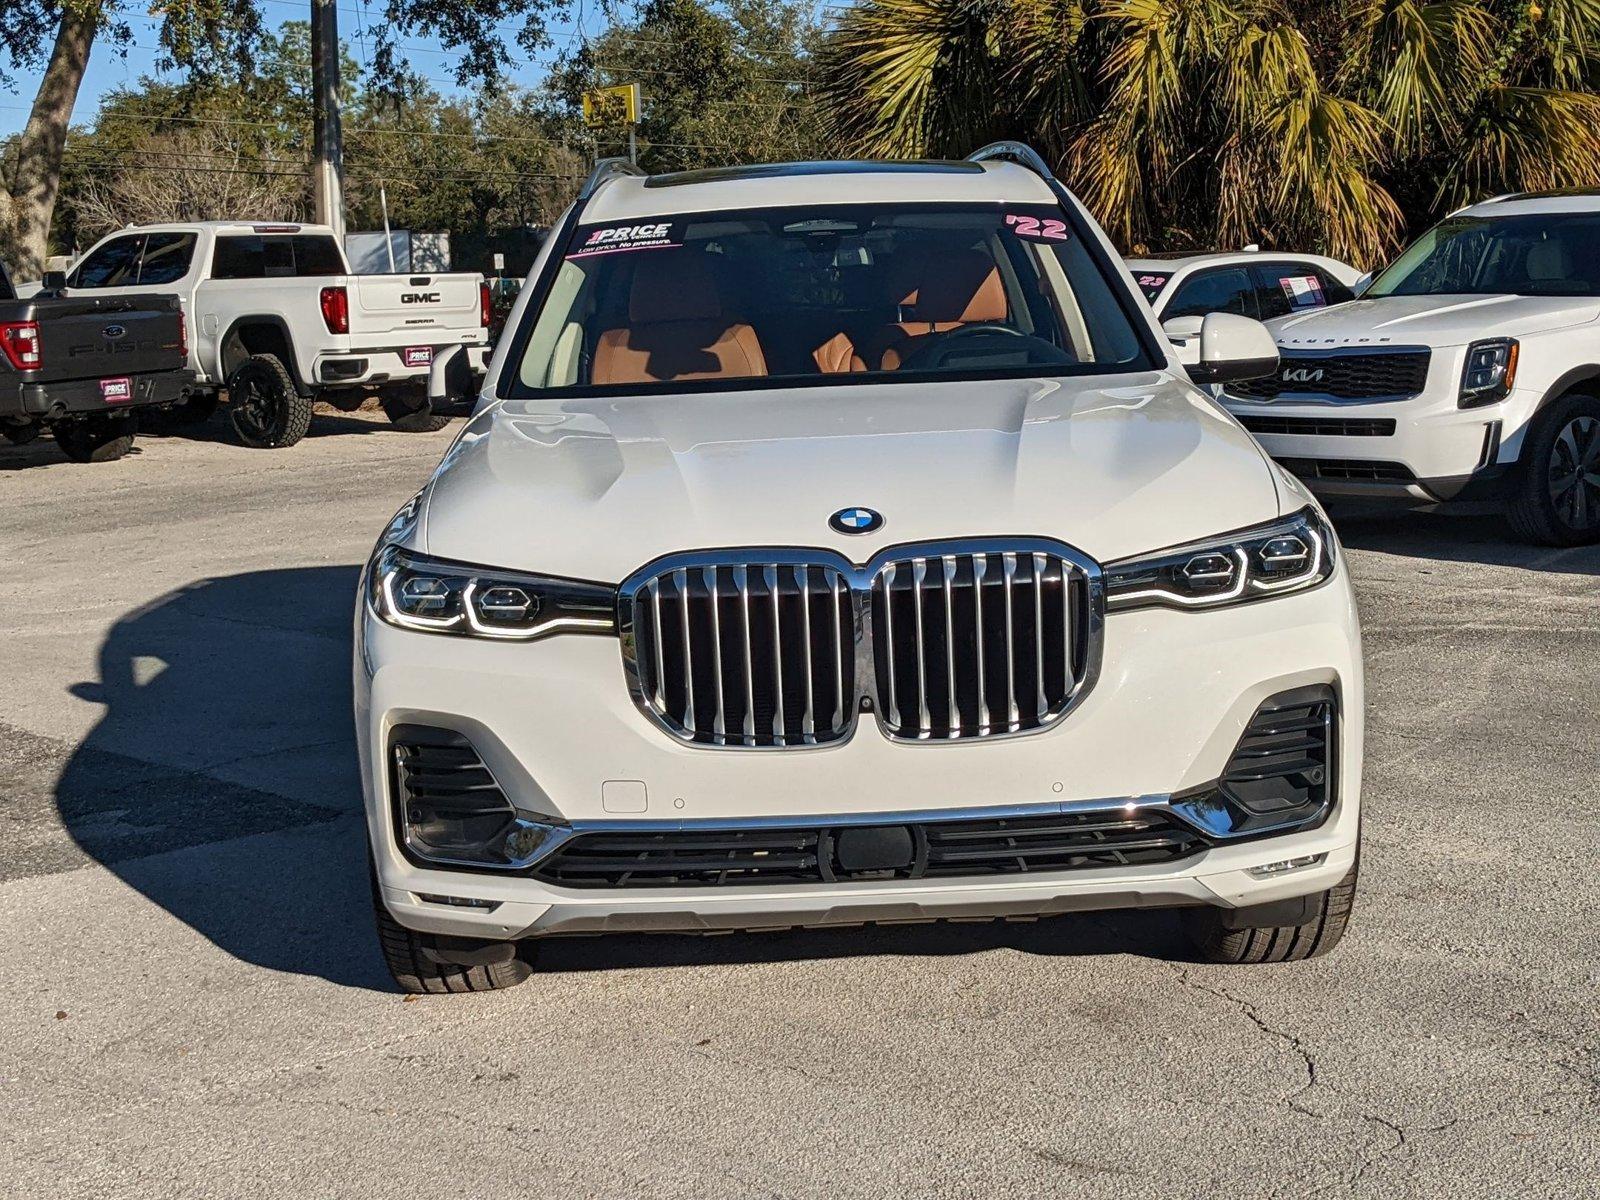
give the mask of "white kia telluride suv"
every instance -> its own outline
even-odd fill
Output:
[[[1285,317],[1271,323],[1282,355],[1279,370],[1271,376],[1226,385],[1222,400],[1278,460],[1323,493],[1397,497],[1425,503],[1489,499],[1502,503],[1515,533],[1528,540],[1567,546],[1600,541],[1600,192],[1503,197],[1461,210],[1427,232],[1354,301]]]
[[[1357,880],[1363,698],[1358,622],[1339,546],[1317,506],[1197,384],[1273,371],[1277,355],[1263,326],[1234,314],[1206,317],[1199,363],[1186,374],[1097,226],[1028,148],[1006,143],[952,163],[808,163],[644,176],[603,163],[548,240],[498,346],[480,404],[428,483],[386,529],[364,574],[357,618],[356,706],[381,944],[402,988],[464,992],[520,982],[541,936],[612,931],[707,931],[1032,915],[1128,906],[1186,906],[1201,954],[1232,963],[1300,959],[1329,950],[1343,933]]]

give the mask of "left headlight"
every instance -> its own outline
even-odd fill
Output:
[[[1218,537],[1112,563],[1103,567],[1108,607],[1111,611],[1160,605],[1188,609],[1246,603],[1317,586],[1330,577],[1334,571],[1336,543],[1332,530],[1314,508],[1308,507],[1290,517]]]
[[[617,589],[606,585],[506,571],[429,558],[390,545],[379,552],[369,576],[368,599],[373,612],[386,623],[410,630],[442,634],[506,640],[528,640],[561,633],[615,634]]]

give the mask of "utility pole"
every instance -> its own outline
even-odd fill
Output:
[[[342,245],[344,235],[343,160],[339,94],[340,48],[337,21],[337,0],[311,0],[311,37],[314,138],[313,190],[316,222],[331,226]]]

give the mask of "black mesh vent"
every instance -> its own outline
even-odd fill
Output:
[[[1405,464],[1377,461],[1331,459],[1282,458],[1278,460],[1282,466],[1297,476],[1313,479],[1409,483],[1417,480],[1414,474]]]
[[[1394,419],[1355,419],[1287,417],[1268,417],[1252,415],[1240,415],[1238,419],[1248,431],[1259,434],[1294,434],[1312,436],[1378,437],[1395,435],[1397,424]]]
[[[1326,397],[1355,400],[1398,399],[1418,395],[1425,386],[1431,355],[1427,348],[1374,353],[1312,354],[1283,353],[1276,374],[1265,378],[1228,383],[1226,394],[1245,400],[1272,400],[1293,396]]]
[[[581,833],[535,868],[535,876],[551,884],[571,888],[707,887],[845,882],[854,880],[997,875],[1167,863],[1200,851],[1207,844],[1196,831],[1160,811],[1066,814],[1010,819],[937,821],[885,827],[802,827],[754,830]],[[843,843],[854,834],[881,832],[897,833],[907,848],[904,862],[853,869],[846,866],[854,857]]]

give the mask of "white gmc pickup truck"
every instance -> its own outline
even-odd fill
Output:
[[[314,399],[350,411],[375,392],[393,423],[406,430],[434,430],[448,420],[435,409],[471,393],[485,366],[490,297],[482,276],[474,273],[354,276],[336,236],[328,226],[237,222],[194,222],[124,228],[93,245],[65,278],[65,292],[171,294],[180,297],[188,327],[189,366],[196,374],[199,393],[184,406],[183,417],[205,419],[215,409],[221,388],[228,391],[233,428],[246,445],[267,448],[291,446],[307,432]]]

